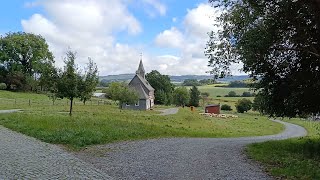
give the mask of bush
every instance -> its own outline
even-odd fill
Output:
[[[235,91],[231,91],[228,93],[229,94],[224,97],[238,97]]]
[[[249,92],[243,92],[242,97],[251,97],[253,95]]]
[[[235,106],[236,106],[237,112],[239,113],[243,113],[249,111],[252,107],[252,102],[249,100],[244,98],[239,100],[238,101]]]
[[[224,104],[221,106],[221,110],[230,111],[232,110],[231,106],[226,104]]]
[[[221,95],[217,95],[216,97],[221,97]]]
[[[7,89],[7,85],[4,83],[0,83],[0,90],[4,90]]]

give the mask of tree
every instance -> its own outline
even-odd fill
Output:
[[[202,84],[196,79],[186,79],[185,81],[184,79],[183,86],[201,86]]]
[[[229,94],[224,97],[237,97],[237,95],[235,91],[231,91],[228,93]]]
[[[190,95],[188,91],[185,87],[179,87],[175,89],[173,94],[173,98],[174,104],[178,105],[179,106],[184,106],[189,103]]]
[[[230,74],[230,64],[240,62],[244,63],[243,70],[259,81],[256,81],[255,88],[260,89],[259,93],[264,100],[265,106],[262,107],[264,112],[272,116],[279,116],[296,117],[294,116],[320,112],[320,94],[317,93],[320,86],[319,70],[320,64],[320,20],[318,15],[320,11],[320,2],[317,0],[301,1],[302,0],[292,1],[284,0],[272,1],[262,0],[258,1],[248,0],[226,0],[220,2],[219,6],[225,10],[219,19],[220,24],[224,29],[217,34],[209,33],[210,38],[205,51],[212,69],[211,73],[218,75],[225,75]]]
[[[35,35],[30,33],[20,32],[15,33],[8,33],[4,36],[0,36],[0,64],[5,68],[7,73],[4,75],[15,74],[23,74],[27,83],[28,80],[28,83],[22,85],[30,85],[30,82],[36,83],[39,76],[47,66],[53,66],[54,61],[52,53],[50,52],[47,44],[44,38],[39,35]],[[7,84],[7,87],[10,88],[12,84]],[[12,75],[10,80],[6,79],[5,81],[12,81]],[[9,78],[6,75],[5,78]],[[37,86],[36,84],[33,86]]]
[[[163,75],[158,72],[159,71],[153,70],[151,72],[146,74],[146,78],[150,84],[155,90],[155,103],[157,104],[161,104],[170,105],[172,101],[172,94],[174,89],[174,85],[172,84],[170,79],[168,75]],[[162,98],[157,98],[160,97]]]
[[[76,53],[69,50],[66,54],[67,57],[65,59],[65,65],[64,69],[61,73],[59,79],[57,83],[57,96],[61,98],[66,98],[70,100],[70,108],[69,113],[70,117],[72,115],[73,101],[74,99],[79,97],[80,95],[78,87],[81,80],[79,77],[81,77],[77,67],[76,67],[75,63]]]
[[[249,111],[252,107],[252,102],[249,100],[244,98],[239,100],[238,101],[235,106],[237,110],[237,112],[242,113]]]
[[[119,102],[119,106],[120,110],[122,108],[122,104],[126,103],[127,104],[133,104],[139,100],[139,98],[137,92],[129,87],[127,84],[118,82],[112,82],[109,86],[109,87],[107,91],[108,97],[114,101],[118,101]]]
[[[80,82],[79,86],[80,96],[80,100],[83,101],[83,102],[85,106],[86,101],[91,99],[91,98],[96,87],[99,82],[97,65],[89,58],[89,62],[84,76]]]
[[[190,98],[189,105],[192,106],[198,107],[199,105],[200,96],[200,92],[196,86],[193,86],[190,90]]]

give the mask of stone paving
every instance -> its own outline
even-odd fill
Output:
[[[45,143],[30,137],[12,131],[4,127],[0,126],[0,179],[112,179],[108,175],[90,164],[82,161],[59,147],[55,145]]]

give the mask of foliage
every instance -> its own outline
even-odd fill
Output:
[[[200,92],[196,86],[193,86],[190,90],[190,98],[189,105],[192,106],[198,107],[199,105],[200,96]]]
[[[235,91],[230,91],[227,96],[226,94],[225,97],[238,97],[238,96]]]
[[[199,80],[199,83],[202,85],[208,85],[218,83],[213,79],[202,79],[204,80]]]
[[[268,115],[295,117],[295,116],[320,112],[320,94],[316,93],[320,86],[319,70],[320,64],[320,28],[320,21],[317,14],[320,10],[320,4],[318,0],[302,1],[271,1],[263,0],[259,1],[247,0],[226,0],[220,2],[220,7],[225,10],[219,19],[223,30],[216,34],[210,32],[210,38],[207,45],[206,54],[209,59],[209,64],[212,68],[211,73],[224,76],[230,74],[230,64],[234,62],[242,62],[244,72],[250,73],[250,76],[260,80],[256,83],[255,88],[259,89],[266,105],[264,111]]]
[[[183,81],[182,85],[185,86],[201,86],[202,84],[196,79],[187,79]]]
[[[319,165],[320,157],[320,147],[319,134],[320,123],[317,121],[310,121],[294,119],[290,119],[285,121],[300,125],[307,129],[308,133],[306,137],[290,139],[278,141],[271,141],[249,145],[247,149],[247,152],[251,158],[260,162],[273,177],[274,175],[276,179],[320,179],[320,163]]]
[[[210,100],[209,99],[210,94],[207,92],[200,92],[200,99],[202,99],[202,106],[205,106],[206,101]]]
[[[242,81],[232,81],[228,84],[228,87],[236,88],[234,87],[243,88],[248,87],[248,84]]]
[[[33,83],[37,83],[37,78],[43,73],[44,69],[48,67],[52,67],[54,62],[52,53],[50,52],[47,44],[44,38],[39,35],[35,35],[30,33],[18,32],[16,33],[8,33],[0,38],[0,64],[3,66],[0,74],[4,80],[8,88],[14,88],[18,89],[25,88],[29,85],[27,81],[33,80],[32,84]],[[37,84],[34,84],[30,87],[33,88],[37,86]]]
[[[0,90],[4,90],[8,88],[7,87],[5,83],[0,83]]]
[[[86,72],[85,73],[80,82],[79,90],[80,92],[80,99],[85,105],[86,101],[90,100],[96,87],[98,83],[99,82],[97,65],[89,58],[89,61]]]
[[[230,111],[232,111],[232,109],[230,105],[224,104],[221,106],[221,110]]]
[[[242,113],[249,111],[252,107],[252,102],[249,100],[244,98],[239,100],[238,101],[235,106],[236,106],[237,112]]]
[[[119,108],[122,108],[123,103],[129,104],[133,104],[139,100],[139,99],[138,95],[136,91],[132,89],[130,89],[128,85],[124,83],[116,82],[112,82],[109,87],[107,91],[110,98],[111,99],[119,102]]]
[[[172,102],[172,94],[174,89],[174,85],[172,84],[168,75],[163,75],[158,72],[159,71],[153,70],[151,72],[146,74],[146,79],[155,90],[155,103],[158,104],[170,105]],[[156,97],[159,96],[160,96],[160,98]]]
[[[64,71],[62,71],[57,84],[57,96],[60,98],[66,98],[70,100],[70,108],[69,113],[70,117],[72,114],[73,99],[80,97],[79,86],[79,85],[81,81],[81,77],[79,72],[75,64],[75,60],[76,56],[75,52],[69,51],[66,54]]]
[[[174,104],[180,106],[184,106],[188,104],[189,103],[190,95],[187,89],[188,88],[183,87],[179,87],[175,89],[173,94],[173,98]]]

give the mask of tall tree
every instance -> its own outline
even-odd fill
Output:
[[[189,105],[192,106],[198,107],[199,105],[200,96],[200,92],[196,86],[193,86],[190,90],[190,98]]]
[[[311,0],[307,1],[303,0],[280,0],[274,1],[262,0],[258,1],[250,0],[225,0],[220,2],[219,6],[225,10],[219,19],[223,30],[216,35],[210,32],[210,39],[207,44],[206,53],[209,59],[209,64],[212,68],[212,73],[218,76],[222,76],[230,74],[230,64],[240,62],[244,63],[243,70],[248,73],[253,77],[260,80],[255,83],[255,88],[260,89],[259,93],[263,99],[264,104],[262,111],[270,115],[295,117],[293,116],[320,112],[320,94],[317,93],[320,86],[320,20],[319,16],[320,8],[320,4],[318,0]]]
[[[54,61],[52,53],[49,51],[49,47],[44,38],[39,35],[35,35],[30,33],[20,32],[14,33],[8,33],[4,36],[0,36],[0,64],[6,68],[8,72],[7,74],[11,73],[18,74],[15,72],[20,72],[26,75],[26,79],[31,78],[35,80],[37,79],[36,75],[41,74],[43,69],[47,66],[53,66]]]
[[[174,85],[172,84],[169,76],[167,75],[163,75],[157,71],[156,70],[152,70],[150,73],[146,74],[146,78],[151,85],[155,90],[155,103],[158,104],[163,104],[168,105],[172,103],[172,94],[174,89]],[[161,98],[156,98],[159,97]]]

